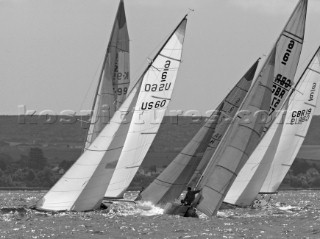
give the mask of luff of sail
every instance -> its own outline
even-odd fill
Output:
[[[268,173],[260,191],[263,193],[275,193],[283,180],[294,160],[304,140],[311,122],[317,104],[317,100],[319,96],[320,78],[320,50],[319,48],[302,76],[301,82],[301,86],[293,93],[292,97],[285,121],[285,127],[281,135],[279,146],[271,166],[268,171]]]
[[[164,116],[167,107],[171,99],[172,94],[178,71],[181,61],[183,45],[186,27],[187,19],[184,18],[152,63],[152,65],[144,76],[141,92],[139,96],[133,117],[133,122],[130,127],[126,141],[123,147],[122,152],[105,195],[106,198],[122,196],[132,180],[140,166],[152,143],[158,131]]]
[[[67,210],[80,211],[86,211],[98,208],[111,181],[113,174],[127,142],[128,138],[128,133],[133,124],[141,122],[137,120],[137,115],[142,104],[142,100],[154,99],[154,95],[160,91],[155,92],[151,90],[146,91],[146,86],[151,83],[162,91],[167,90],[161,85],[166,83],[161,81],[163,75],[173,82],[174,80],[172,76],[176,76],[177,69],[173,67],[172,72],[167,72],[172,67],[164,67],[169,63],[165,61],[165,65],[156,65],[163,62],[163,58],[170,56],[175,57],[175,51],[181,53],[181,49],[177,50],[178,43],[183,40],[186,24],[186,16],[171,35],[145,71],[142,76],[137,82],[123,103],[103,130],[89,147],[62,177],[36,205],[36,208],[40,210],[59,211]],[[138,141],[130,141],[130,145],[140,145]],[[150,82],[150,79],[159,80],[155,82]],[[126,181],[126,188],[131,181]],[[173,84],[169,94],[171,95]],[[173,62],[172,66],[177,66]],[[159,105],[159,108],[165,107]],[[172,45],[173,41],[176,44]],[[148,93],[148,98],[145,94]],[[151,119],[145,119],[146,121]]]
[[[172,201],[178,197],[186,187],[200,162],[202,163],[204,153],[207,147],[210,147],[214,142],[218,135],[225,133],[215,131],[217,124],[225,125],[224,130],[225,131],[232,118],[238,109],[251,85],[259,60],[257,60],[253,65],[239,81],[222,102],[192,139],[176,157],[156,179],[141,193],[141,201],[150,201],[154,204],[163,204]]]
[[[101,71],[92,109],[91,118],[84,150],[87,149],[101,131],[112,117],[116,110],[120,107],[126,96],[130,81],[129,74],[129,38],[125,13],[123,0],[120,1],[114,24]]]
[[[269,128],[272,123],[272,118],[277,117],[277,110],[281,108],[291,92],[292,86],[296,85],[293,80],[297,67],[300,56],[302,46],[304,37],[306,12],[307,12],[307,0],[301,0],[297,5],[280,36],[276,43],[276,55],[281,57],[276,57],[275,72],[275,79],[273,85],[273,97],[271,103],[268,122],[266,129]],[[270,166],[272,159],[271,155],[275,154],[282,129],[282,125],[278,125],[282,116],[279,115],[279,120],[269,129],[264,137],[239,173],[233,184],[228,192],[224,201],[228,203],[240,206],[249,206],[258,193],[264,179],[265,172]],[[291,37],[296,35],[296,38]]]
[[[274,73],[275,55],[275,48],[274,48],[265,63],[257,79],[252,86],[228,129],[207,166],[197,186],[201,191],[197,207],[197,209],[209,216],[216,214],[227,192],[239,171],[255,148],[261,137],[265,124],[263,119],[270,106],[272,91],[272,86]]]

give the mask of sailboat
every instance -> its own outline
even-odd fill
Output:
[[[110,120],[125,98],[127,93],[130,81],[129,72],[129,37],[123,0],[120,0],[110,39],[104,59],[102,68],[100,74],[99,80],[94,99],[91,114],[91,118],[84,149],[85,151]]]
[[[252,205],[260,190],[260,194],[270,194],[275,193],[283,180],[294,160],[304,140],[311,122],[311,119],[314,113],[319,93],[320,79],[320,47],[314,55],[299,80],[299,82],[295,90],[290,98],[288,109],[284,115],[284,123],[280,135],[275,135],[278,142],[276,147],[270,143],[268,150],[263,159],[260,163],[252,166],[258,168],[250,180],[246,188],[238,199],[239,202],[245,202],[245,205]]]
[[[257,146],[263,135],[265,134],[277,115],[277,110],[281,108],[293,84],[293,79],[301,52],[304,29],[305,18],[306,14],[307,0],[300,0],[278,40],[275,44],[263,66],[260,73],[239,109],[239,112],[233,120],[198,182],[197,187],[201,192],[198,197],[195,205],[197,209],[209,216],[215,215],[220,207],[226,195],[239,172]]]
[[[149,201],[155,204],[164,204],[173,201],[178,198],[187,185],[200,163],[206,164],[202,162],[208,158],[203,156],[207,148],[213,148],[219,138],[226,130],[230,122],[229,119],[233,117],[242,102],[252,83],[253,78],[258,65],[259,60],[257,60],[229,93],[192,139],[175,158],[157,178],[141,193],[141,201]]]
[[[127,188],[143,160],[159,128],[166,109],[170,101],[177,74],[181,61],[183,45],[187,21],[187,14],[170,35],[137,82],[134,85],[122,104],[105,127],[88,148],[62,177],[37,203],[35,207],[39,210],[56,211],[63,211],[67,210],[76,211],[84,211],[93,210],[99,208],[104,196],[121,197]]]
[[[317,100],[319,96],[320,78],[320,46],[302,76],[301,82],[302,82],[300,87],[296,89],[292,96],[292,101],[290,104],[286,118],[284,130],[283,130],[276,154],[270,167],[266,178],[259,193],[275,193],[278,189],[294,160],[305,138],[311,122],[317,104]]]
[[[250,206],[257,195],[261,187],[269,167],[272,161],[272,155],[274,156],[276,150],[281,142],[280,137],[283,127],[288,127],[283,123],[286,122],[285,115],[288,105],[284,104],[282,107],[282,112],[279,113],[277,118],[263,138],[244,166],[239,173],[233,184],[225,197],[224,202],[239,206]],[[307,1],[300,1],[284,29],[278,41],[278,48],[288,49],[286,44],[281,45],[281,38],[286,39],[290,44],[294,42],[294,45],[300,47],[295,50],[296,55],[290,56],[292,60],[291,62],[288,61],[285,66],[289,68],[282,68],[283,71],[279,74],[286,76],[287,79],[293,79],[295,74],[304,37],[305,22],[307,7]],[[295,41],[292,37],[288,38],[288,32],[292,35],[296,36]],[[297,19],[300,19],[301,24],[296,24],[298,23]],[[289,95],[286,97],[284,99],[289,97]]]

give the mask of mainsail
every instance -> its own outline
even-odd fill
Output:
[[[136,108],[133,117],[133,122],[130,126],[127,138],[122,150],[122,152],[105,195],[105,197],[117,197],[122,196],[132,180],[140,166],[152,143],[159,129],[167,107],[170,101],[178,71],[181,61],[183,44],[187,20],[184,18],[166,44],[152,63],[152,66],[144,76],[141,92],[138,99]]]
[[[99,79],[99,81],[94,99],[89,128],[84,150],[86,150],[109,121],[115,112],[120,107],[126,96],[130,81],[129,76],[129,38],[125,13],[123,0],[120,0],[118,9],[109,42],[103,64]]]
[[[320,77],[320,49],[318,49],[315,55],[302,76],[302,82],[300,87],[293,93],[292,98],[285,122],[285,126],[281,135],[280,143],[279,143],[277,151],[260,192],[265,193],[274,193],[278,188],[287,173],[295,158],[304,140],[311,122],[312,117],[314,113],[317,102],[317,99],[319,95]]]
[[[199,198],[197,209],[209,216],[214,215],[220,206],[222,201],[238,172],[254,149],[262,134],[265,124],[263,118],[269,109],[272,92],[272,85],[274,73],[275,55],[275,48],[269,56],[256,80],[247,95],[217,148],[198,183],[197,188],[202,190]]]
[[[264,134],[273,122],[279,108],[281,108],[292,85],[302,46],[306,13],[307,0],[301,0],[298,4],[268,57],[258,77],[239,110],[231,125],[219,145],[199,181],[198,188],[202,189],[197,208],[201,211],[210,216],[216,213],[237,175],[256,147]],[[267,110],[269,111],[269,116],[265,122],[262,113]]]
[[[117,186],[116,190],[111,190],[112,196],[118,197],[129,185],[139,165],[142,161],[157,132],[165,110],[171,98],[172,91],[181,59],[183,42],[187,20],[185,16],[167,40],[131,91],[123,103],[106,126],[89,147],[74,164],[36,205],[36,209],[43,210],[59,211],[63,210],[84,211],[92,210],[98,208],[106,192],[109,193],[109,187]],[[158,117],[156,122],[152,122],[151,114],[156,114]],[[114,176],[116,182],[121,182],[121,184],[112,184]],[[121,174],[123,169],[127,175]]]
[[[150,201],[155,204],[163,204],[172,201],[178,197],[186,187],[200,162],[202,163],[203,159],[203,155],[207,147],[212,148],[216,141],[226,130],[231,120],[238,109],[251,85],[259,60],[257,60],[253,65],[239,81],[217,108],[193,138],[167,167],[141,194],[143,201]],[[224,127],[220,127],[220,132],[215,131],[217,125],[224,125]]]
[[[272,161],[272,155],[274,156],[279,143],[280,137],[282,131],[285,112],[281,112],[278,116],[278,119],[274,122],[244,166],[239,173],[233,184],[230,188],[224,200],[225,202],[241,206],[249,206],[255,198],[259,191],[264,180],[265,171],[269,168]],[[288,49],[290,44],[294,42],[292,50],[297,54],[290,56],[291,61],[289,61],[284,65],[281,57],[275,68],[278,69],[273,87],[273,93],[284,92],[280,102],[277,98],[283,93],[279,93],[278,96],[274,96],[271,104],[275,105],[274,102],[279,102],[280,106],[282,102],[288,98],[291,91],[292,90],[286,91],[286,85],[296,85],[292,80],[282,82],[277,80],[279,75],[285,76],[285,79],[293,79],[296,71],[298,61],[299,61],[304,34],[306,13],[307,9],[307,1],[300,1],[284,29],[276,45],[278,51],[283,52],[283,49]],[[291,35],[297,36],[296,43],[290,36]],[[287,111],[286,105],[282,105],[282,110]],[[273,110],[273,106],[271,106],[271,113]],[[273,116],[276,117],[277,113]]]

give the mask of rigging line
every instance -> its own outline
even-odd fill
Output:
[[[96,80],[98,72],[99,72],[102,67],[103,63],[102,64],[102,65],[99,64],[96,68],[95,73],[94,73],[91,81],[90,82],[89,87],[87,87],[87,90],[82,100],[78,109],[78,112],[80,112],[83,107],[85,101],[87,100],[89,93],[91,90],[93,86],[93,84]]]

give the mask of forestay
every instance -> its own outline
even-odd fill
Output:
[[[106,192],[105,197],[118,197],[122,195],[129,185],[140,166],[154,139],[158,131],[168,105],[171,100],[173,90],[181,60],[183,43],[185,34],[187,19],[184,18],[153,62],[151,66],[144,76],[141,91],[137,103],[126,141],[123,147],[122,152],[110,183]]]
[[[276,59],[275,70],[275,80],[273,84],[273,98],[271,104],[270,115],[272,118],[276,117],[278,107],[282,107],[284,101],[287,100],[292,88],[295,84],[291,79],[293,79],[295,74],[300,56],[302,44],[304,36],[305,22],[307,7],[307,1],[302,0],[298,4],[296,8],[280,36],[276,44],[276,51],[281,57]],[[280,114],[277,122],[270,128],[244,166],[239,173],[233,184],[228,192],[224,201],[228,203],[240,206],[249,206],[255,198],[259,191],[264,180],[265,171],[269,169],[273,157],[276,151],[283,125],[278,125],[281,120],[282,114]],[[266,129],[273,122],[270,116]],[[291,36],[296,36],[296,41]],[[281,74],[281,81],[279,80]]]
[[[125,13],[123,0],[121,0],[118,9],[112,31],[99,79],[99,81],[95,95],[91,114],[91,118],[84,150],[86,150],[109,121],[116,110],[120,107],[126,96],[129,85],[129,38]]]
[[[123,176],[114,172],[119,160],[128,160],[129,166],[133,159],[138,158],[140,163],[144,157],[143,152],[139,151],[128,158],[124,158],[123,155],[128,156],[128,152],[132,152],[128,146],[138,149],[145,149],[152,143],[145,140],[144,133],[153,135],[158,128],[158,121],[155,127],[144,128],[139,119],[143,119],[145,124],[149,126],[153,126],[150,122],[150,113],[143,114],[146,112],[157,112],[160,110],[164,111],[170,99],[180,60],[187,18],[185,17],[163,46],[159,52],[130,92],[124,102],[107,125],[89,147],[66,173],[40,201],[36,205],[36,209],[58,211],[64,210],[85,211],[92,210],[98,208],[110,183],[113,176]],[[121,184],[125,189],[131,181],[126,178],[126,182]],[[162,97],[166,99],[165,105],[161,105]],[[132,139],[137,132],[140,132],[137,138]],[[144,103],[147,103],[147,109],[144,109]],[[126,176],[133,174],[130,170]],[[151,86],[149,91],[148,85]]]
[[[213,147],[215,141],[219,139],[226,129],[235,113],[238,109],[251,85],[259,61],[256,61],[253,65],[229,93],[214,112],[191,140],[169,165],[142,193],[142,201],[150,201],[155,204],[163,204],[174,200],[179,197],[179,196],[185,188],[200,162],[202,163],[203,159],[203,155],[207,147]],[[224,126],[219,128],[220,132],[216,130],[220,124]]]
[[[302,82],[292,96],[292,100],[289,107],[285,121],[285,126],[282,133],[279,145],[271,166],[267,172],[268,172],[267,176],[260,191],[263,193],[275,193],[283,180],[294,160],[304,140],[311,122],[311,120],[315,110],[319,94],[320,78],[320,50],[318,49],[315,55],[302,76],[301,81]]]

